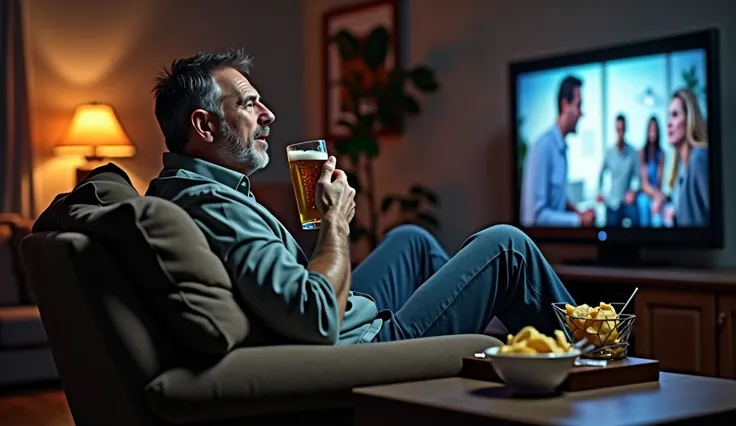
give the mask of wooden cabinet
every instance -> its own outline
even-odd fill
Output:
[[[661,369],[670,372],[693,373],[710,376],[717,375],[717,350],[715,346],[715,317],[716,299],[714,294],[680,291],[650,290],[643,289],[638,293],[635,308],[637,318],[635,323],[637,344],[637,356],[659,360]]]
[[[718,314],[716,319],[718,329],[719,351],[719,376],[736,380],[736,295],[723,295],[718,298],[717,310]]]
[[[715,376],[736,379],[736,272],[708,270],[640,269],[560,265],[554,269],[580,304],[580,297],[587,303],[602,301],[625,301],[635,286],[639,291],[633,302],[633,311],[637,316],[632,337],[632,355],[659,360],[663,371]]]

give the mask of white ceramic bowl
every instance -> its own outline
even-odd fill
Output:
[[[497,375],[503,380],[507,387],[516,392],[528,394],[546,394],[555,392],[558,386],[568,377],[576,359],[582,353],[578,349],[565,353],[535,354],[499,354],[500,347],[492,347],[483,351],[491,363]]]

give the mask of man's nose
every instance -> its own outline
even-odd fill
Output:
[[[260,115],[259,120],[259,124],[262,125],[268,125],[274,122],[276,118],[272,111],[264,106],[264,110],[262,114]]]

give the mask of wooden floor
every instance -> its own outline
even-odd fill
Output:
[[[0,391],[0,425],[5,426],[75,426],[70,414],[64,394],[56,387],[48,386],[43,388],[4,390]]]

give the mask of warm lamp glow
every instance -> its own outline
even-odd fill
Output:
[[[65,135],[54,149],[56,155],[82,155],[88,158],[132,157],[135,153],[136,149],[123,130],[112,107],[108,105],[96,103],[91,103],[77,107],[70,125]]]

